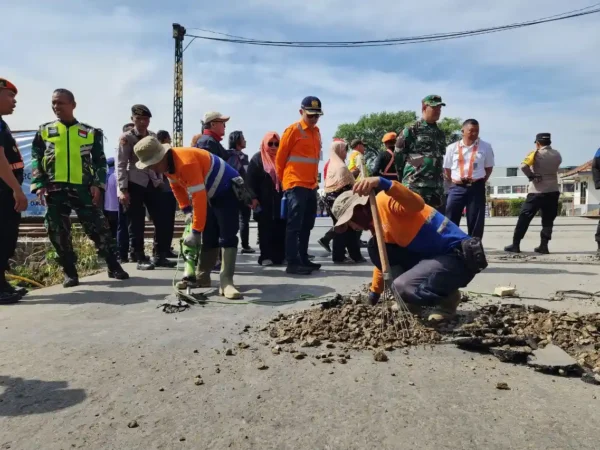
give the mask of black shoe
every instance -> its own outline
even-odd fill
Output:
[[[77,276],[74,276],[64,275],[63,287],[66,288],[74,287],[79,285],[79,280]]]
[[[325,250],[329,253],[332,253],[332,251],[330,247],[330,243],[323,238],[322,238],[318,240],[318,244]]]
[[[291,274],[306,275],[310,275],[312,272],[312,270],[305,266],[297,265],[288,265],[286,269],[286,273]]]
[[[254,249],[249,246],[245,246],[247,247],[242,247],[241,252],[243,254],[252,254],[256,252]]]
[[[128,261],[134,262],[138,262],[138,258],[136,254],[134,253],[130,253],[129,256]]]
[[[126,255],[120,255],[119,254],[118,259],[121,263],[128,263],[129,261],[129,257]]]
[[[137,269],[142,271],[153,270],[155,269],[155,266],[146,255],[138,255],[140,254],[134,256],[136,256],[137,265]]]
[[[540,254],[547,254],[551,253],[549,251],[547,242],[542,242],[539,247],[534,248],[534,252]]]
[[[0,305],[5,305],[14,304],[18,302],[22,299],[22,296],[16,293],[12,292],[0,292]]]
[[[176,261],[171,261],[164,256],[157,256],[152,258],[152,263],[155,267],[174,268],[178,265]]]
[[[165,255],[166,258],[176,259],[180,256],[179,255],[174,253],[172,249],[170,249]]]
[[[20,295],[21,297],[25,296],[28,292],[26,288],[18,286],[14,286],[4,279],[4,281],[0,283],[0,293],[15,294]]]
[[[315,259],[315,255],[308,254],[307,257],[310,261],[311,260]]]
[[[366,263],[367,261],[366,259],[361,257],[361,258],[357,260],[353,260],[353,262],[358,264],[361,263]]]
[[[505,252],[516,253],[520,253],[520,247],[518,243],[512,243],[514,244],[505,247],[504,250]]]
[[[112,258],[106,258],[108,277],[112,279],[123,280],[129,279],[129,274],[125,271],[117,260]]]
[[[307,261],[302,263],[303,266],[308,268],[313,271],[316,271],[320,269],[321,268],[321,264],[313,263],[311,261]]]

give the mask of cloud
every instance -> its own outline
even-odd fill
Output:
[[[244,130],[252,154],[266,131],[281,132],[296,119],[300,100],[306,95],[320,96],[326,113],[321,122],[324,143],[329,142],[339,123],[356,121],[362,114],[386,110],[419,109],[421,97],[432,92],[442,95],[448,106],[443,113],[448,116],[475,117],[482,122],[482,137],[493,144],[499,165],[516,165],[529,150],[536,132],[550,131],[567,164],[577,165],[589,159],[598,145],[596,118],[600,100],[595,83],[600,71],[600,35],[597,31],[598,16],[457,41],[396,48],[349,50],[317,50],[266,48],[195,41],[184,54],[184,144],[199,130],[203,112],[215,109],[232,116],[227,128]],[[227,33],[274,39],[366,39],[475,28],[519,21],[562,12],[566,3],[556,0],[521,2],[448,2],[440,0],[412,3],[376,0],[370,3],[333,0],[320,2],[260,0],[228,1],[227,17],[188,1],[171,4],[149,0],[144,11],[113,1],[99,3],[88,1],[51,3],[27,0],[8,4],[6,34],[17,37],[5,51],[1,73],[20,87],[16,114],[7,119],[13,129],[33,128],[53,118],[49,103],[52,90],[60,86],[73,90],[78,100],[77,116],[83,121],[105,130],[109,155],[116,143],[120,128],[129,118],[131,104],[144,103],[153,111],[152,128],[172,130],[173,77],[173,44],[170,24],[177,21],[188,27],[210,28]],[[567,8],[587,6],[583,1]]]

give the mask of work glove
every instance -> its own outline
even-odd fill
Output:
[[[380,296],[380,295],[381,294],[370,291],[368,296],[368,300],[371,305],[375,305],[379,302]]]
[[[201,246],[202,239],[202,235],[200,231],[192,230],[192,232],[188,234],[184,240],[184,244],[189,247],[193,248],[197,248]]]

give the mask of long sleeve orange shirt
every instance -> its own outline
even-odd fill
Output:
[[[318,166],[320,158],[322,146],[320,132],[318,127],[310,128],[302,119],[287,128],[282,135],[279,148],[276,155],[275,163],[277,175],[282,182],[283,189],[287,190],[297,186],[311,189],[315,189],[318,185]]]

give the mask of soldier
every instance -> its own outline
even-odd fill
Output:
[[[72,247],[70,213],[75,211],[86,234],[95,244],[99,256],[106,260],[109,277],[121,280],[128,279],[129,275],[123,270],[117,259],[116,241],[112,237],[108,223],[102,212],[102,192],[105,188],[107,163],[103,147],[103,136],[102,131],[80,122],[74,117],[73,112],[76,106],[74,95],[66,89],[56,89],[52,97],[52,108],[58,120],[41,125],[32,143],[32,168],[31,191],[39,196],[41,202],[47,206],[45,223],[49,238],[54,247],[65,275],[63,287],[72,287],[79,284],[76,262],[77,257]]]
[[[27,209],[28,202],[21,186],[23,181],[24,163],[18,147],[8,126],[1,116],[12,114],[16,105],[17,88],[7,80],[0,77],[0,213],[3,217],[0,221],[0,304],[10,304],[18,302],[26,293],[26,289],[13,287],[6,279],[5,274],[9,268],[9,261],[13,255],[17,244],[21,212]]]
[[[529,179],[528,194],[525,202],[522,207],[514,232],[512,244],[503,249],[508,252],[520,253],[520,242],[523,238],[533,217],[541,210],[541,217],[542,229],[540,234],[541,242],[539,247],[534,248],[535,252],[541,254],[549,254],[548,243],[551,239],[553,224],[558,212],[558,207],[560,194],[558,182],[558,170],[563,160],[559,151],[551,147],[551,133],[538,133],[535,140],[536,150],[530,152],[520,166],[521,170]]]
[[[433,207],[443,214],[445,209],[443,199],[444,192],[443,163],[446,146],[446,140],[444,132],[436,126],[441,114],[441,107],[445,105],[439,95],[428,95],[422,101],[422,119],[403,129],[397,138],[395,151],[396,155],[395,162],[399,180],[407,187],[421,196],[426,204]]]
[[[119,200],[126,210],[130,240],[133,254],[132,259],[138,263],[137,268],[141,270],[152,270],[156,267],[166,267],[171,268],[176,266],[176,262],[167,259],[170,249],[169,233],[165,233],[162,228],[165,222],[159,218],[163,180],[161,176],[148,169],[141,170],[135,167],[137,160],[133,148],[143,137],[150,136],[157,137],[148,128],[152,114],[146,106],[138,104],[132,107],[132,121],[135,127],[121,135],[117,155],[117,170],[118,184],[120,193]],[[144,251],[144,240],[146,216],[146,209],[154,225],[155,229],[153,259],[149,260]]]

